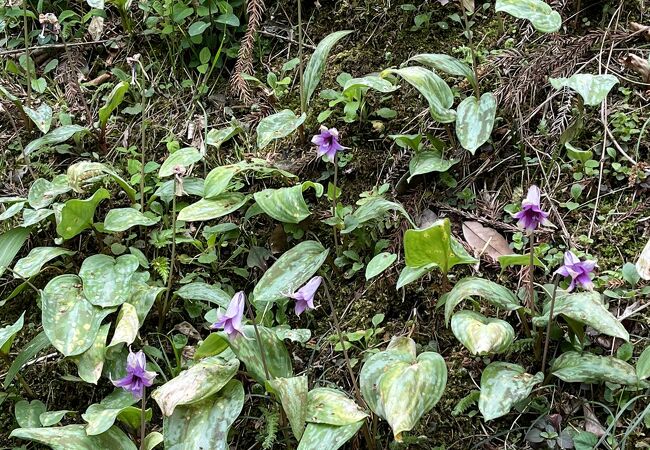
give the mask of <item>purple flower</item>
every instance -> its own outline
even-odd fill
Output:
[[[127,359],[126,369],[127,375],[120,379],[112,382],[116,387],[120,387],[127,391],[132,393],[133,396],[139,399],[144,395],[144,388],[152,385],[153,381],[157,374],[154,372],[146,370],[146,358],[143,352],[141,351],[134,353],[130,350]]]
[[[576,282],[581,285],[584,289],[591,290],[593,289],[593,283],[590,276],[596,266],[596,261],[590,260],[582,261],[574,254],[570,250],[564,253],[564,265],[559,268],[555,273],[566,277],[570,276],[572,280],[568,288],[569,292],[575,288]]]
[[[213,329],[218,328],[222,328],[229,337],[229,338],[233,338],[243,333],[243,329],[242,325],[245,302],[245,296],[243,290],[235,294],[231,300],[229,305],[225,313],[220,311],[217,317],[217,321],[212,327]]]
[[[547,220],[549,213],[542,210],[540,204],[541,193],[538,187],[533,184],[529,189],[527,196],[522,202],[522,210],[513,215],[514,218],[518,219],[518,226],[525,229],[529,233],[535,230],[540,224],[548,226],[552,224]]]
[[[295,299],[295,314],[299,316],[301,314],[307,309],[315,309],[314,303],[314,297],[316,292],[322,281],[322,277],[316,276],[310,280],[302,287],[294,293],[288,296]]]
[[[318,156],[326,155],[329,159],[333,161],[336,154],[338,151],[348,148],[341,145],[338,141],[339,134],[336,128],[328,128],[324,126],[320,126],[320,134],[313,136],[311,142],[318,146],[317,151]]]

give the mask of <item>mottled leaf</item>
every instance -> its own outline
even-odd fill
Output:
[[[295,342],[306,343],[311,337],[311,329],[293,329],[286,325],[281,325],[274,328],[274,330],[278,338],[282,340],[289,340]]]
[[[115,209],[111,209],[106,216],[104,222],[104,230],[112,232],[121,232],[135,226],[150,226],[154,225],[160,221],[160,217],[150,217],[133,208],[119,208]]]
[[[44,427],[48,427],[59,423],[67,413],[74,412],[69,410],[60,410],[56,411],[53,411],[40,413],[39,420]]]
[[[65,125],[51,131],[40,138],[32,141],[24,148],[24,154],[29,155],[35,151],[46,145],[55,145],[63,142],[69,139],[78,132],[87,132],[88,128],[77,125]]]
[[[168,156],[161,166],[160,165],[158,176],[161,178],[167,177],[173,175],[176,168],[181,167],[186,170],[192,165],[199,161],[203,158],[200,152],[195,147],[187,147],[178,150]]]
[[[254,194],[254,198],[258,205],[266,214],[279,221],[285,223],[299,223],[305,219],[310,215],[310,211],[303,197],[303,191],[311,187],[315,189],[317,198],[321,196],[324,190],[322,185],[318,183],[309,182],[305,182],[295,186],[276,189],[266,189]]]
[[[346,81],[343,87],[343,95],[350,93],[354,90],[359,88],[367,90],[368,89],[372,89],[382,93],[389,93],[397,90],[399,86],[394,85],[389,81],[377,75],[369,75],[359,78],[352,78]]]
[[[23,211],[23,220],[22,227],[30,227],[38,223],[54,214],[54,211],[51,209],[47,209],[33,210],[26,207]],[[54,205],[55,207],[58,205]]]
[[[494,125],[497,105],[496,100],[492,93],[483,93],[479,101],[475,96],[468,97],[459,104],[457,109],[456,124],[456,133],[462,146],[473,155],[477,149],[489,139]]]
[[[257,136],[257,144],[258,150],[261,150],[273,141],[287,136],[294,132],[306,120],[306,114],[304,113],[297,117],[292,110],[285,109],[277,113],[268,116],[262,119],[259,123],[256,130]]]
[[[204,187],[204,198],[209,199],[216,197],[225,191],[233,177],[238,173],[242,171],[242,166],[235,164],[234,165],[220,166],[210,171],[206,177]]]
[[[100,188],[89,198],[85,200],[73,199],[67,201],[61,211],[61,218],[57,226],[56,230],[59,235],[65,239],[70,239],[80,233],[84,230],[92,226],[94,215],[96,208],[102,200],[110,198],[110,194],[105,188]]]
[[[363,425],[364,421],[360,421],[349,425],[339,426],[315,423],[308,423],[302,436],[297,450],[337,450],[356,434]]]
[[[476,312],[464,310],[454,314],[451,320],[451,324],[452,332],[461,343],[474,355],[481,355],[495,353],[502,353],[508,350],[515,337],[515,332],[511,325],[503,320],[491,318],[487,318]]]
[[[568,78],[549,78],[551,85],[556,89],[560,89],[564,87],[568,87],[578,92],[587,105],[596,106],[600,105],[614,86],[619,82],[616,76],[608,74],[597,75],[587,74],[575,74]]]
[[[422,151],[416,153],[410,161],[409,164],[409,171],[410,175],[407,181],[410,182],[412,178],[418,175],[435,172],[446,172],[460,160],[456,159],[444,159],[438,151]]]
[[[86,434],[85,426],[81,425],[69,425],[62,427],[34,428],[20,428],[12,431],[10,437],[34,441],[50,447],[55,450],[137,450],[135,444],[129,439],[125,433],[115,426],[111,427],[108,431],[99,435],[90,436]]]
[[[42,413],[46,412],[46,405],[39,400],[34,400],[30,402],[23,400],[16,402],[14,410],[16,420],[21,428],[34,428],[41,427],[40,416]]]
[[[267,368],[271,379],[278,377],[283,378],[290,378],[293,374],[291,360],[290,356],[283,341],[278,338],[274,330],[269,328],[258,325],[257,328],[259,332]],[[238,336],[230,340],[230,344],[231,348],[237,357],[246,367],[247,372],[262,385],[267,379],[265,372],[260,348],[253,325],[245,325],[243,335]]]
[[[318,423],[341,426],[351,424],[364,419],[367,415],[358,405],[345,394],[339,390],[328,388],[313,388],[308,394],[306,421],[313,423]]]
[[[635,385],[639,383],[634,367],[627,363],[621,360],[611,356],[598,356],[591,353],[585,353],[581,354],[575,351],[572,351],[561,354],[554,362],[550,370],[553,375],[564,381],[569,382],[594,383],[607,382],[625,385]]]
[[[45,134],[49,131],[52,121],[52,115],[53,111],[51,107],[43,102],[37,109],[33,109],[29,107],[23,105],[23,109],[25,113],[34,123],[41,132]]]
[[[22,211],[25,205],[25,202],[17,202],[6,208],[4,212],[0,215],[0,221],[4,221],[9,219],[13,217]]]
[[[215,304],[227,309],[231,299],[231,296],[217,287],[201,282],[191,282],[183,286],[175,292],[181,299],[203,301]]]
[[[106,344],[111,324],[109,323],[101,326],[93,344],[90,348],[81,354],[72,358],[77,366],[79,377],[87,383],[96,384],[101,377],[104,364],[106,349]]]
[[[289,421],[293,433],[297,440],[301,439],[305,426],[307,415],[308,393],[308,380],[306,376],[297,376],[299,377],[281,378],[276,378],[268,382],[280,401]]]
[[[128,300],[132,291],[132,279],[139,266],[137,257],[130,254],[120,256],[116,258],[102,254],[97,254],[89,257],[84,260],[79,271],[79,276],[83,282],[83,291],[87,300],[94,305],[104,307],[118,306]]]
[[[353,32],[353,30],[344,30],[333,32],[320,41],[305,68],[302,87],[301,87],[305,102],[308,104],[320,81],[322,74],[325,69],[328,56],[331,50],[339,40]]]
[[[236,135],[243,131],[239,126],[229,126],[222,129],[213,129],[209,130],[206,136],[205,144],[213,146],[219,149],[223,143],[229,140]]]
[[[409,61],[414,61],[429,66],[438,71],[452,75],[465,77],[475,89],[478,85],[477,81],[473,70],[468,65],[458,59],[446,54],[419,54],[410,58]]]
[[[189,222],[196,221],[205,221],[221,217],[236,211],[244,205],[249,197],[237,192],[230,192],[228,193],[223,193],[218,196],[211,199],[202,199],[197,202],[183,208],[178,215],[178,219]]]
[[[481,378],[481,388],[478,407],[486,422],[487,421],[500,417],[508,413],[514,404],[528,397],[534,386],[542,382],[544,377],[543,373],[539,372],[535,375],[525,373],[525,369],[518,365],[501,362],[493,362],[484,369]]]
[[[542,0],[496,0],[495,9],[498,12],[503,11],[517,18],[529,20],[536,30],[545,33],[552,33],[559,30],[562,23],[562,19],[559,13],[552,10],[552,8]]]
[[[8,354],[12,344],[18,332],[23,328],[24,324],[24,318],[25,312],[23,312],[19,318],[12,325],[8,325],[0,329],[0,354],[4,355]]]
[[[15,278],[20,278],[27,279],[38,274],[46,263],[62,255],[72,255],[76,252],[60,247],[37,247],[32,249],[28,255],[18,260],[15,265],[13,270]]]
[[[519,309],[521,306],[516,295],[506,288],[494,282],[485,279],[474,277],[466,277],[459,281],[450,292],[443,297],[445,304],[445,323],[448,324],[454,309],[459,303],[468,298],[480,297],[502,310],[511,311]]]
[[[121,307],[120,312],[117,318],[114,334],[108,347],[112,347],[123,343],[124,344],[129,345],[135,341],[140,325],[137,312],[135,307],[129,303],[124,303]]]
[[[136,403],[139,400],[129,392],[121,389],[117,389],[106,397],[98,404],[93,404],[88,407],[85,413],[82,414],[82,418],[87,422],[86,431],[87,435],[98,435],[105,432],[112,427],[119,413],[124,409]]]
[[[70,191],[71,189],[68,183],[67,175],[58,175],[51,182],[45,179],[40,178],[34,181],[30,187],[28,194],[28,202],[33,209],[41,209],[50,206],[57,196],[61,195]]]

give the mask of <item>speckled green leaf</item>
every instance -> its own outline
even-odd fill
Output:
[[[322,185],[318,183],[309,182],[305,182],[295,186],[276,189],[266,189],[254,194],[254,198],[260,208],[267,214],[280,222],[296,224],[307,218],[311,213],[303,197],[303,192],[311,186],[315,189],[317,198],[321,196],[324,190]]]
[[[489,139],[494,125],[497,105],[496,100],[492,93],[483,93],[479,101],[475,96],[468,97],[460,103],[457,109],[456,126],[456,133],[462,146],[472,154]]]
[[[124,409],[134,404],[138,401],[130,392],[120,389],[113,392],[106,397],[98,404],[93,404],[88,407],[85,413],[82,414],[82,418],[87,422],[86,431],[87,435],[98,435],[106,431],[112,427],[119,413]]]
[[[559,13],[555,11],[547,4],[540,0],[497,0],[495,6],[496,12],[503,11],[517,18],[529,20],[535,29],[544,33],[552,33],[558,31],[562,24],[562,19]]]
[[[120,256],[116,258],[102,254],[97,254],[89,257],[84,260],[79,271],[79,276],[83,282],[83,291],[87,300],[94,305],[104,307],[118,306],[128,300],[132,291],[132,282],[133,276],[139,266],[138,258],[130,254]]]
[[[132,292],[128,302],[134,306],[141,326],[144,322],[157,297],[165,290],[165,287],[155,286],[150,286],[145,283],[137,280],[132,286]],[[135,282],[136,277],[142,273],[138,272],[134,277]]]
[[[459,303],[468,298],[476,297],[480,297],[495,306],[503,310],[512,311],[521,307],[518,299],[515,294],[506,288],[498,284],[488,280],[476,277],[466,277],[459,281],[450,292],[443,297],[445,304],[445,323],[448,324],[454,309]]]
[[[42,426],[47,427],[58,424],[63,418],[67,413],[74,412],[69,410],[60,410],[56,411],[52,411],[40,413],[39,420],[41,422]]]
[[[299,377],[281,378],[276,378],[270,381],[269,384],[279,399],[290,423],[291,428],[296,439],[300,440],[304,431],[307,414],[308,394],[308,380],[306,376],[297,376]]]
[[[389,93],[399,89],[399,86],[394,85],[386,79],[376,75],[368,75],[360,78],[352,78],[346,81],[343,87],[343,95],[345,95],[356,89],[372,89],[382,93]]]
[[[383,272],[394,263],[397,259],[397,255],[387,252],[383,252],[374,256],[368,264],[366,268],[365,275],[366,280],[373,278]]]
[[[539,372],[534,376],[525,372],[524,368],[518,365],[501,362],[493,362],[484,369],[481,378],[481,388],[478,406],[486,421],[500,417],[508,413],[514,404],[524,399],[529,396],[534,386],[542,382],[543,378],[543,373]]]
[[[63,142],[67,140],[77,133],[82,132],[87,132],[88,128],[77,125],[65,125],[51,131],[40,138],[32,141],[24,148],[24,154],[29,155],[35,151],[46,145],[55,145]]]
[[[106,344],[111,324],[108,323],[101,326],[93,344],[90,348],[81,354],[72,358],[77,366],[79,377],[87,383],[96,384],[101,377],[104,365],[104,361],[106,350]]]
[[[124,303],[121,307],[120,312],[117,318],[114,334],[108,347],[112,347],[123,343],[124,344],[129,345],[135,341],[140,325],[136,309],[134,306],[129,303]]]
[[[335,389],[327,388],[315,388],[308,392],[308,398],[306,420],[312,423],[318,423],[341,426],[354,423],[364,419],[367,415],[359,406],[344,393]]]
[[[133,203],[137,202],[135,198],[136,193],[135,189],[111,168],[105,164],[91,161],[80,161],[68,167],[67,173],[69,186],[76,192],[81,194],[85,193],[87,188],[92,187],[106,176],[110,176],[122,189]]]
[[[425,229],[413,229],[407,230],[404,237],[405,261],[406,265],[414,268],[426,266],[433,263],[437,265],[443,273],[447,273],[454,266],[458,264],[474,264],[479,261],[470,256],[456,239],[451,235],[451,225],[449,219],[445,218],[437,221],[429,227]]]
[[[121,232],[135,226],[150,226],[154,225],[160,221],[160,217],[150,217],[133,208],[117,208],[109,211],[104,220],[104,228],[106,231],[117,232]]]
[[[455,121],[456,117],[456,112],[451,109],[453,102],[453,94],[450,88],[445,81],[432,71],[422,67],[416,66],[397,69],[387,69],[386,72],[397,74],[403,78],[423,95],[428,102],[431,115],[437,121],[443,123],[450,123]]]
[[[451,320],[451,324],[452,332],[461,343],[474,355],[480,355],[498,353],[503,353],[508,349],[514,340],[515,336],[514,330],[510,324],[502,320],[493,318],[487,318],[476,312],[464,310],[454,314]]]
[[[31,119],[41,132],[45,134],[49,131],[52,121],[52,109],[48,104],[43,103],[36,110],[26,106],[23,106],[23,109],[26,115]]]
[[[320,41],[305,68],[304,75],[304,81],[301,87],[306,103],[308,104],[320,81],[322,74],[325,69],[328,56],[331,50],[339,40],[353,32],[353,30],[342,30],[331,33]]]
[[[30,402],[23,400],[16,402],[14,410],[16,420],[21,428],[34,428],[41,427],[40,415],[46,411],[46,405],[39,400],[34,400]]]
[[[25,205],[25,202],[16,202],[18,203],[14,203],[5,209],[0,216],[0,221],[4,221],[9,219],[13,217],[22,211]]]
[[[389,211],[397,211],[403,216],[414,226],[414,223],[406,211],[400,203],[391,201],[378,196],[358,200],[359,207],[353,212],[352,216],[357,224],[357,226],[365,224],[372,221],[384,220]],[[341,232],[344,234],[351,232],[353,228],[351,229],[347,228]]]
[[[555,360],[551,368],[551,373],[562,380],[568,382],[596,383],[607,382],[625,385],[636,385],[639,381],[633,366],[621,360],[611,356],[599,356],[589,353],[585,353],[581,354],[577,352],[571,351],[562,354]]]
[[[221,217],[236,211],[244,205],[249,197],[237,192],[228,192],[211,199],[202,199],[182,209],[178,215],[178,219],[189,222],[196,221],[205,221]]]
[[[329,251],[316,241],[304,241],[286,252],[266,271],[255,287],[253,293],[255,303],[271,302],[285,298],[303,286],[318,270],[324,262]]]
[[[452,75],[466,77],[469,82],[474,87],[478,86],[477,80],[473,71],[468,65],[454,57],[444,54],[419,54],[410,58],[409,61],[415,61],[421,64],[429,66],[438,71]]]
[[[242,128],[238,126],[229,126],[222,129],[213,129],[209,130],[206,136],[205,143],[207,145],[215,146],[218,150],[222,144],[229,140],[236,135],[242,132]]]
[[[30,230],[27,228],[19,227],[15,227],[1,234],[0,235],[0,277],[6,270],[6,269],[11,263],[16,255],[20,250],[30,234]]]
[[[435,352],[425,352],[415,357],[415,342],[406,337],[394,337],[386,350],[370,357],[362,368],[360,378],[361,391],[369,407],[388,422],[397,441],[402,441],[402,432],[412,430],[423,415],[433,408],[444,392],[447,380],[447,369],[443,358]]]
[[[568,87],[578,92],[587,105],[596,106],[600,105],[614,86],[619,82],[616,76],[608,74],[599,75],[585,74],[575,74],[568,78],[549,78],[551,85],[556,89],[560,89],[564,87]]]
[[[55,213],[52,209],[47,209],[33,210],[26,207],[23,211],[23,220],[22,227],[29,227],[38,223],[49,217]],[[57,203],[53,206],[56,207]]]
[[[10,436],[17,438],[34,441],[48,446],[55,450],[137,450],[135,444],[129,439],[125,433],[115,426],[111,427],[108,431],[99,435],[91,436],[87,435],[85,429],[85,425],[68,425],[63,427],[33,428],[21,428],[13,430]]]
[[[239,367],[239,363],[236,359],[226,360],[217,355],[202,360],[188,369],[183,371],[179,375],[158,388],[150,395],[156,402],[165,416],[171,416],[177,406],[192,404],[200,401],[219,391],[236,373]]]
[[[203,301],[215,304],[227,309],[231,299],[231,296],[217,287],[201,282],[193,282],[182,286],[181,288],[176,291],[176,294],[183,299]]]
[[[306,343],[311,337],[311,329],[292,329],[287,325],[281,325],[274,328],[277,337],[282,340],[289,340],[295,342]]]
[[[242,170],[241,166],[237,164],[217,167],[209,172],[205,179],[204,190],[204,198],[209,199],[214,198],[225,191],[233,177]]]
[[[426,274],[438,267],[437,264],[433,263],[422,267],[416,268],[405,266],[400,273],[396,286],[396,289],[399,289],[417,280]]]
[[[291,360],[290,356],[283,341],[278,338],[274,330],[258,325],[258,329],[266,362],[271,379],[278,377],[283,378],[290,378],[293,374]],[[253,325],[245,325],[243,335],[238,336],[230,340],[230,346],[237,357],[246,367],[247,372],[255,379],[262,384],[266,381],[266,377],[260,349]]]
[[[241,412],[244,404],[244,388],[239,380],[231,380],[217,393],[191,405],[178,406],[170,417],[165,417],[163,426],[164,444],[166,450],[186,450],[195,449],[228,450],[228,431]]]
[[[121,81],[115,85],[109,94],[106,103],[99,109],[99,118],[100,128],[105,128],[109,118],[113,112],[123,101],[125,95],[129,88],[129,82],[125,81]]]
[[[257,127],[257,142],[258,150],[261,150],[273,141],[287,136],[294,132],[306,119],[306,114],[304,113],[297,117],[293,111],[286,109],[266,117],[260,121]]]
[[[349,425],[339,426],[315,423],[308,423],[298,446],[298,450],[337,450],[356,434],[363,425],[363,420]]]
[[[45,264],[61,255],[72,255],[76,252],[59,247],[37,247],[32,249],[28,255],[18,260],[15,265],[13,270],[15,278],[21,278],[26,279],[31,277],[37,275]]]
[[[7,355],[16,336],[19,331],[23,328],[24,324],[24,318],[25,312],[23,312],[16,322],[10,325],[0,328],[0,354]]]
[[[56,197],[72,190],[68,183],[67,175],[57,175],[51,182],[45,179],[39,178],[31,184],[28,194],[28,202],[33,209],[41,209],[50,206]]]
[[[558,294],[556,300],[553,312],[553,318],[562,315],[583,324],[588,325],[601,333],[629,341],[629,334],[618,319],[609,312],[603,303],[601,295],[596,292],[579,292],[570,294]],[[546,302],[542,315],[533,319],[533,324],[539,327],[543,326],[549,321],[550,307],[550,302]]]
[[[168,156],[161,166],[160,165],[158,176],[161,178],[167,177],[173,175],[176,167],[180,166],[185,169],[189,169],[189,167],[202,159],[201,153],[195,147],[187,147],[178,150]]]
[[[440,153],[436,151],[423,151],[415,154],[409,163],[409,171],[410,175],[407,181],[409,182],[414,177],[418,175],[435,172],[446,172],[455,164],[460,160],[456,159],[446,159],[442,158]]]
[[[92,226],[94,215],[96,208],[102,200],[110,198],[110,192],[103,188],[99,188],[90,198],[84,200],[74,199],[68,200],[63,207],[61,211],[61,219],[57,226],[56,230],[59,235],[65,239],[70,239],[80,233],[84,230]]]
[[[47,284],[41,293],[42,305],[42,322],[45,333],[54,347],[66,356],[78,355],[90,348],[97,336],[101,322],[107,315],[114,311],[114,309],[97,307],[88,302],[83,294],[81,280],[77,275],[68,274],[55,277]]]

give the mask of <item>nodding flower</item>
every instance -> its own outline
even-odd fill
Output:
[[[244,313],[245,299],[245,295],[243,291],[239,291],[233,296],[225,313],[220,311],[217,317],[217,322],[213,324],[212,328],[214,329],[221,328],[231,339],[243,334],[243,327],[242,325]]]
[[[322,125],[320,129],[320,134],[313,136],[311,142],[317,146],[317,155],[320,156],[326,155],[332,162],[337,152],[347,148],[343,146],[338,142],[339,134],[337,128],[328,128]]]
[[[590,260],[581,261],[577,256],[570,251],[564,253],[564,265],[559,268],[555,273],[566,277],[571,277],[571,282],[568,288],[569,292],[573,290],[577,283],[587,290],[593,290],[593,283],[591,279],[591,275],[597,265],[596,261]]]
[[[526,197],[522,202],[522,210],[512,215],[514,218],[518,219],[518,227],[525,229],[528,233],[532,233],[539,225],[552,226],[552,225],[548,219],[549,213],[542,210],[541,207],[541,194],[540,190],[537,186],[533,185],[529,189]]]
[[[314,299],[316,292],[322,281],[322,277],[318,276],[315,276],[296,292],[288,296],[292,298],[296,301],[294,310],[296,315],[300,315],[307,309],[315,309],[314,303]]]
[[[135,353],[129,349],[129,354],[127,358],[126,370],[127,374],[126,376],[118,380],[112,381],[114,385],[132,393],[133,396],[139,399],[143,397],[145,387],[149,387],[153,384],[153,380],[158,375],[154,372],[146,370],[146,357],[142,351]]]

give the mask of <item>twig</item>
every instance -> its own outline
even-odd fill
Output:
[[[0,57],[10,56],[13,55],[20,54],[32,51],[63,48],[67,47],[71,47],[91,45],[95,45],[104,43],[109,42],[113,42],[124,38],[127,36],[118,36],[114,38],[92,41],[62,44],[54,44],[35,46],[20,49],[16,49],[8,50],[0,52]]]
[[[298,45],[298,41],[290,37],[281,35],[264,30],[259,30],[258,33],[267,36],[272,37],[290,42]],[[314,46],[303,42],[303,46],[304,48],[308,48],[315,51],[316,47]]]

